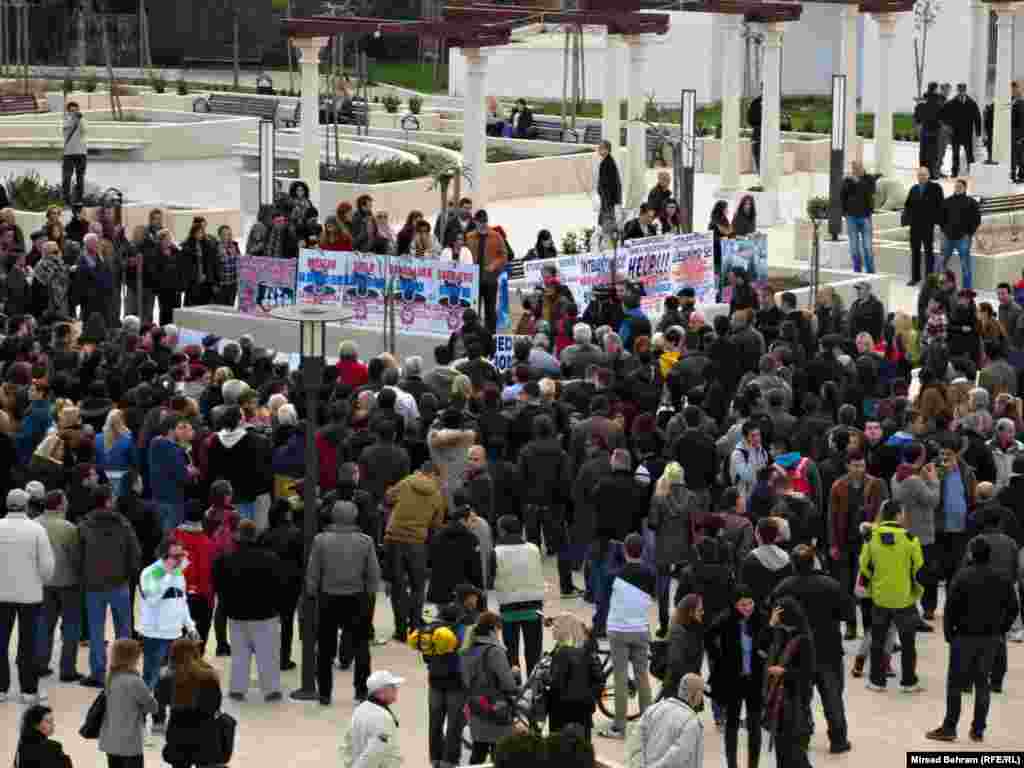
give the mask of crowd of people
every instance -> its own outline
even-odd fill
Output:
[[[528,299],[510,370],[494,367],[493,304],[483,283],[485,317],[470,308],[430,365],[420,357],[364,356],[346,340],[320,383],[320,412],[307,413],[302,377],[249,337],[182,346],[163,301],[234,301],[227,263],[232,232],[211,238],[200,220],[181,248],[170,242],[159,213],[126,244],[107,211],[91,224],[77,210],[65,226],[57,210],[27,254],[8,211],[0,235],[10,259],[0,360],[0,483],[7,514],[0,522],[0,642],[5,648],[18,621],[17,677],[26,712],[18,750],[20,767],[65,765],[41,678],[104,690],[107,709],[96,735],[111,766],[141,766],[146,723],[167,734],[163,757],[174,767],[224,763],[223,686],[207,655],[230,657],[227,696],[245,701],[253,659],[266,706],[282,700],[281,672],[291,669],[296,608],[312,599],[316,613],[316,681],[319,704],[331,707],[339,674],[348,671],[357,706],[343,749],[347,765],[393,765],[406,750],[391,711],[403,679],[372,664],[382,583],[387,583],[396,642],[412,644],[428,666],[428,756],[436,766],[461,763],[463,729],[472,734],[472,761],[531,766],[567,751],[582,766],[604,680],[597,649],[606,640],[614,672],[614,718],[598,735],[625,740],[632,683],[643,715],[628,731],[630,765],[700,765],[704,753],[700,710],[708,693],[730,768],[737,766],[740,725],[747,723],[747,765],[757,766],[765,729],[781,766],[808,766],[813,690],[822,698],[831,752],[852,749],[842,694],[848,673],[881,693],[898,670],[901,691],[917,692],[916,635],[941,629],[950,647],[946,716],[928,738],[955,740],[962,691],[975,690],[971,739],[983,741],[990,698],[1006,686],[1007,639],[1023,640],[1017,599],[1024,541],[1024,418],[1016,360],[1024,346],[1021,308],[1010,285],[999,286],[999,308],[982,303],[948,271],[923,282],[917,319],[887,310],[865,281],[849,309],[826,287],[809,310],[733,273],[730,312],[709,323],[689,290],[666,300],[661,318],[646,317],[633,284],[598,292],[581,313],[552,265]],[[248,238],[275,253],[282,241],[351,238],[345,249],[376,242],[383,230],[368,197],[320,231],[304,188],[296,183],[291,210]],[[438,235],[500,270],[510,254],[486,214],[464,199],[434,224],[415,219],[409,248],[435,249]],[[551,738],[522,732],[516,713],[523,685],[540,676]],[[111,247],[127,270],[143,268],[143,288],[116,307]],[[584,600],[594,607],[588,623],[545,594],[545,558],[555,561],[560,601]],[[717,240],[754,223],[752,201],[729,220],[724,206],[712,217]],[[301,505],[307,462],[317,467],[316,511]],[[644,217],[664,216],[671,200],[660,179]],[[317,534],[307,558],[300,531],[307,513],[317,514]],[[661,695],[651,689],[648,660],[663,651]],[[7,651],[0,660],[0,701],[12,696]],[[848,671],[842,640],[860,641]],[[79,669],[77,648],[88,640],[88,669]],[[316,423],[315,455],[306,455],[306,436]],[[152,294],[161,302],[161,323],[153,323]],[[104,635],[110,607],[114,642]],[[545,652],[545,624],[556,642]]]

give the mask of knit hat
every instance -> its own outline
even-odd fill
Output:
[[[679,483],[683,482],[683,469],[678,462],[673,461],[667,464],[663,472],[663,476],[667,478],[672,483]]]
[[[41,502],[45,500],[46,494],[45,486],[40,481],[31,481],[25,486],[25,491],[29,496],[32,501]]]
[[[21,489],[13,489],[8,494],[6,500],[7,509],[9,513],[25,512],[27,508],[30,498],[28,493]]]

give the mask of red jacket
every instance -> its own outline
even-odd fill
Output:
[[[368,382],[368,369],[366,365],[357,360],[339,360],[336,366],[338,374],[338,383],[346,385],[354,389],[364,385]]]
[[[188,565],[184,572],[188,594],[201,596],[209,602],[213,601],[214,591],[212,579],[212,567],[214,556],[214,546],[212,541],[200,525],[191,526],[186,524],[175,529],[172,533],[174,540],[181,544],[187,553]]]

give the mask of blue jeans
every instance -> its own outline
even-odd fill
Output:
[[[236,502],[237,509],[240,519],[254,521],[256,517],[256,501],[250,502]]]
[[[872,244],[872,220],[870,216],[846,216],[850,254],[855,272],[862,272],[862,264],[867,273],[871,274],[875,273]]]
[[[157,502],[157,507],[161,525],[162,533],[166,534],[184,522],[184,504]]]
[[[168,639],[143,637],[143,679],[150,691],[154,690],[159,679],[161,667],[165,663],[172,640]]]
[[[948,268],[948,262],[952,257],[954,250],[958,252],[960,258],[962,277],[962,287],[969,289],[973,287],[973,264],[971,250],[972,237],[968,236],[957,239],[947,239],[944,244],[943,255],[943,269]]]
[[[602,552],[599,543],[595,542],[592,547],[590,558],[591,562],[591,575],[593,595],[595,607],[593,622],[593,630],[596,635],[605,635],[610,602],[613,578],[611,574],[617,559],[616,555],[622,550],[622,543],[612,540]]]
[[[82,599],[80,587],[45,587],[43,607],[40,616],[42,630],[40,634],[38,647],[41,666],[46,667],[50,665],[58,618],[61,623],[61,647],[60,676],[69,677],[76,673],[78,645],[81,637],[82,609]]]
[[[106,650],[104,644],[104,635],[107,608],[109,605],[113,618],[116,639],[131,637],[131,621],[129,587],[125,585],[116,589],[104,591],[86,591],[86,604],[88,628],[90,675],[95,680],[104,681],[106,673]]]

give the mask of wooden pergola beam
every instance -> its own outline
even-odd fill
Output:
[[[755,0],[689,0],[681,3],[681,10],[691,12],[714,13],[743,16],[746,21],[765,23],[798,21],[802,13],[802,4],[794,2],[759,2]]]
[[[509,24],[490,24],[453,21],[397,21],[393,19],[383,19],[360,17],[341,18],[322,16],[304,18],[292,18],[284,20],[285,31],[289,37],[331,36],[337,34],[353,34],[412,35],[444,38],[450,47],[484,47],[504,45],[510,42],[513,26]]]
[[[501,19],[509,22],[518,21],[520,25],[528,23],[569,24],[588,26],[605,26],[610,34],[667,34],[671,18],[667,14],[614,11],[554,11],[538,7],[483,4],[447,5],[444,10],[446,18],[459,19],[472,19],[480,22],[486,19]]]

